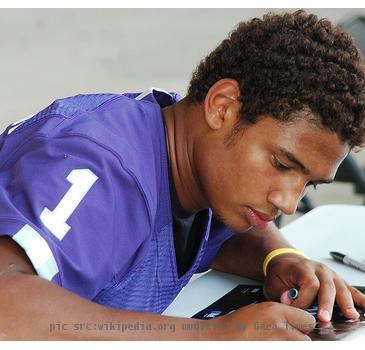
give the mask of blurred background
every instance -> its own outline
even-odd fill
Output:
[[[40,110],[57,98],[83,93],[112,92],[135,92],[144,91],[153,86],[184,95],[192,72],[201,59],[220,43],[238,22],[262,15],[268,11],[282,12],[286,9],[251,9],[0,9],[0,129],[3,130],[8,124]],[[354,181],[343,181],[328,185],[322,185],[315,191],[310,191],[308,197],[314,206],[330,203],[364,204],[364,195]],[[342,25],[353,33],[364,50],[365,26],[364,21],[365,9],[322,9],[307,9],[307,10]],[[359,169],[365,167],[365,153],[361,152],[353,156]],[[289,222],[293,218],[283,218],[281,225]],[[345,176],[349,172],[345,168]]]

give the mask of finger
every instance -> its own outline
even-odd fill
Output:
[[[347,284],[346,284],[352,296],[353,300],[355,304],[356,305],[362,308],[365,308],[365,294],[364,294],[357,289]]]
[[[318,311],[317,316],[320,321],[325,322],[330,322],[332,315],[334,304],[336,297],[336,286],[333,280],[332,275],[324,272],[318,272],[317,275],[319,279],[320,283],[320,287],[318,293]]]
[[[294,306],[303,309],[311,305],[317,294],[320,283],[315,273],[310,266],[301,266],[301,268],[296,270],[295,274],[291,274],[291,277],[287,276],[286,280],[284,280],[280,277],[278,275],[272,274],[267,277],[264,284],[264,295],[269,300],[279,301],[284,304]],[[298,298],[294,301],[288,300],[284,293],[294,287],[300,290]]]
[[[285,339],[289,341],[293,340],[294,342],[294,340],[301,341],[311,341],[311,339],[308,335],[301,333],[297,331],[295,331],[299,334],[293,334]]]
[[[337,303],[341,310],[341,311],[346,318],[351,319],[355,319],[359,318],[359,314],[356,310],[354,306],[354,302],[350,290],[346,284],[342,279],[336,279],[335,282],[337,294],[336,295],[336,299]]]
[[[315,327],[316,321],[314,317],[309,313],[301,309],[296,308],[291,306],[285,306],[284,312],[284,316],[287,321],[287,326],[289,327],[295,328],[299,331],[306,334],[310,332]]]
[[[336,331],[331,322],[320,322],[317,329],[315,330],[320,340],[335,340],[336,338]]]
[[[284,291],[281,295],[280,300],[281,305],[282,304],[289,305],[291,305],[293,301],[294,300],[289,297],[289,290]]]
[[[281,338],[281,340],[298,341],[311,341],[311,339],[307,334],[303,333],[297,329],[292,327],[288,329],[287,329],[283,338]]]
[[[295,299],[290,305],[295,307],[304,309],[310,306],[313,302],[317,295],[318,291],[320,287],[320,281],[314,273],[313,274],[301,276],[297,281],[299,289],[299,294],[296,300]]]

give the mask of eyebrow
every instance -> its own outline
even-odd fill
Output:
[[[308,175],[311,173],[310,172],[294,155],[290,152],[285,149],[280,147],[279,149],[281,154],[285,157],[291,162],[297,165],[301,170],[304,174]],[[333,182],[335,180],[333,179],[320,179],[317,181],[315,181],[317,185],[318,184],[323,183],[328,184]]]

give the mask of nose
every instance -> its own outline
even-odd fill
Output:
[[[269,202],[283,213],[287,215],[291,215],[295,213],[297,209],[299,202],[304,195],[304,189],[300,190],[290,190],[276,190],[269,192],[268,199]]]

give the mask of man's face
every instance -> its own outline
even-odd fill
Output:
[[[237,231],[244,231],[252,227],[262,228],[266,227],[267,223],[281,212],[288,215],[293,214],[296,210],[298,203],[305,193],[305,189],[309,186],[329,182],[333,180],[338,167],[349,152],[349,147],[341,142],[336,133],[318,128],[314,124],[303,119],[297,119],[289,123],[282,123],[270,117],[265,117],[253,125],[246,127],[243,133],[236,135],[233,144],[229,146],[224,141],[232,130],[225,130],[225,136],[217,132],[201,143],[200,151],[196,155],[197,168],[203,191],[208,202],[214,213],[228,226]]]

